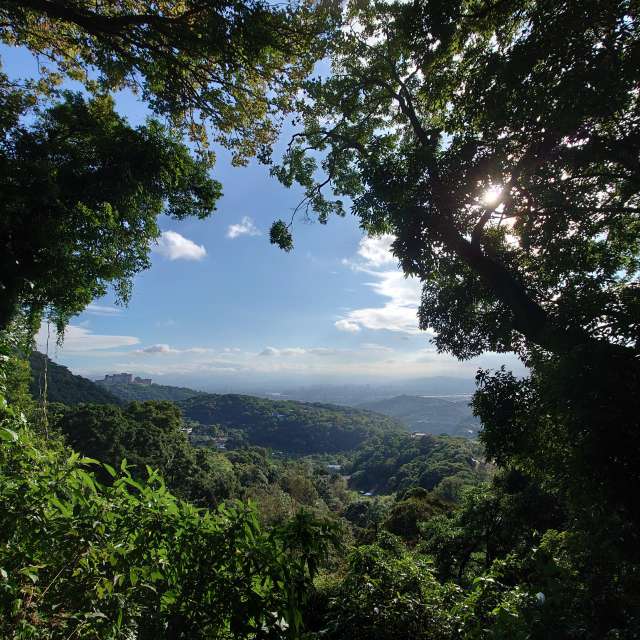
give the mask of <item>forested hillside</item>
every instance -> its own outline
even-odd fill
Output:
[[[118,384],[106,384],[99,380],[95,383],[124,402],[135,401],[144,401],[151,400],[179,402],[203,393],[189,388],[155,384],[145,385],[116,383]]]
[[[230,394],[223,395],[207,394],[188,399],[180,404],[185,416],[204,425],[217,425],[242,431],[251,444],[297,454],[330,453],[353,450],[373,435],[381,435],[387,432],[400,432],[405,429],[401,424],[387,417],[367,411],[332,405],[302,403],[293,401],[275,401],[249,396]]]
[[[404,423],[411,431],[435,434],[446,434],[455,436],[472,437],[477,436],[480,426],[479,420],[473,416],[469,403],[471,398],[461,399],[449,399],[402,395],[387,399],[360,404],[359,407],[390,416]]]
[[[44,392],[44,372],[46,363],[47,375],[47,398],[49,402],[73,405],[82,403],[105,404],[120,404],[119,398],[103,387],[83,377],[73,374],[65,367],[54,362],[42,353],[34,351],[29,358],[31,373],[29,391],[34,399],[40,399]]]

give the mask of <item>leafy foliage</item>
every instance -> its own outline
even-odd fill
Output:
[[[97,4],[82,0],[70,0],[61,4],[37,0],[20,3],[6,0],[0,4],[1,27],[0,36],[5,43],[27,47],[32,52],[56,63],[46,79],[52,84],[62,75],[83,82],[89,90],[102,93],[128,89],[141,94],[155,113],[166,117],[202,146],[206,146],[207,136],[233,150],[237,162],[243,162],[273,141],[278,128],[278,118],[287,111],[298,80],[306,74],[322,50],[327,18],[331,24],[330,7],[315,7],[310,3],[272,5],[258,1],[217,0],[211,3],[200,0],[150,2],[146,0],[131,0]],[[205,123],[211,126],[207,134]]]
[[[4,638],[114,638],[118,637],[157,638],[268,637],[287,637],[301,628],[301,609],[312,579],[336,534],[332,526],[301,513],[286,525],[268,532],[262,530],[251,507],[230,503],[213,511],[201,511],[169,494],[159,474],[149,468],[147,480],[134,480],[124,461],[118,471],[56,445],[42,442],[24,426],[24,419],[2,404],[0,418],[0,629]],[[107,485],[100,484],[92,471],[100,469],[111,477]]]
[[[523,350],[535,345],[557,353],[582,344],[633,345],[637,338],[637,240],[638,68],[633,55],[640,38],[635,6],[629,2],[540,2],[516,1],[484,6],[471,0],[449,2],[389,3],[373,1],[349,3],[342,28],[330,43],[331,75],[309,79],[299,103],[300,125],[274,173],[286,187],[297,181],[306,190],[305,208],[315,209],[321,222],[334,210],[344,214],[341,196],[349,196],[365,230],[395,233],[394,251],[407,274],[418,276],[424,283],[421,326],[434,329],[436,346],[464,358],[486,351]]]
[[[2,242],[0,269],[3,295],[0,299],[0,328],[5,328],[21,306],[37,314],[49,308],[61,333],[66,321],[113,285],[121,301],[129,299],[132,276],[149,266],[149,249],[160,233],[156,218],[163,213],[179,219],[189,216],[205,218],[211,213],[220,194],[220,185],[207,174],[207,162],[194,160],[175,131],[154,120],[134,129],[116,113],[112,99],[100,97],[87,100],[79,94],[65,93],[62,102],[30,114],[31,125],[25,123],[26,112],[15,110],[5,122],[0,142],[1,190],[5,195],[0,223]],[[5,105],[0,107],[5,113],[15,93],[20,98],[21,90],[13,89],[5,76],[0,76],[0,95]]]
[[[451,505],[443,501],[435,495],[419,487],[405,492],[391,507],[384,523],[385,530],[400,537],[405,541],[411,543],[416,542],[420,535],[420,525],[431,520],[436,516],[451,510]]]
[[[420,325],[432,329],[437,348],[465,359],[486,351],[517,351],[529,368],[528,378],[481,371],[472,408],[483,423],[482,443],[500,470],[492,480],[478,442],[444,437],[412,438],[391,420],[353,409],[207,394],[182,401],[186,416],[201,423],[197,433],[224,434],[240,449],[223,454],[189,448],[179,412],[171,403],[135,403],[126,409],[86,405],[60,413],[59,425],[76,447],[114,463],[99,464],[33,434],[22,415],[24,369],[17,366],[25,347],[20,331],[0,341],[0,383],[11,393],[12,404],[0,401],[0,634],[27,638],[298,637],[305,613],[312,637],[351,640],[355,638],[632,640],[640,635],[640,580],[638,283],[640,105],[638,97],[640,35],[637,5],[629,0],[354,2],[316,16],[343,16],[329,43],[330,75],[308,79],[299,95],[296,84],[325,43],[309,25],[314,13],[243,4],[29,2],[0,2],[1,37],[51,55],[66,73],[83,80],[91,91],[142,85],[144,96],[173,123],[130,129],[103,95],[58,94],[61,103],[43,108],[42,95],[56,95],[52,74],[41,85],[0,83],[1,158],[7,198],[1,269],[0,327],[7,327],[20,305],[32,312],[27,334],[48,304],[61,324],[113,281],[125,300],[132,275],[145,266],[159,212],[206,217],[219,193],[206,173],[211,161],[203,149],[195,160],[181,142],[185,124],[195,141],[205,143],[195,110],[218,125],[219,139],[235,150],[238,163],[254,153],[270,164],[274,107],[286,114],[295,94],[299,111],[294,136],[272,172],[287,188],[298,182],[306,193],[295,213],[315,211],[320,222],[344,213],[346,195],[366,232],[395,234],[393,249],[405,272],[423,281]],[[359,497],[319,460],[277,460],[255,443],[289,454],[354,452],[354,459],[340,463],[356,489],[397,494]],[[317,513],[341,513],[350,556],[336,552],[318,576],[337,527],[306,513],[291,519],[300,504]],[[207,512],[172,496],[149,464],[159,467],[177,493],[210,506],[235,492],[259,500],[261,513],[231,501]],[[277,221],[270,241],[292,250],[291,222]],[[91,64],[99,70],[95,82],[83,75]],[[255,44],[255,65],[246,57]]]
[[[367,232],[394,234],[393,251],[405,271],[423,282],[420,327],[432,330],[436,347],[465,360],[486,351],[519,353],[531,375],[521,380],[507,372],[480,372],[474,410],[482,422],[487,455],[504,470],[494,485],[465,493],[460,507],[426,522],[422,549],[436,561],[441,577],[464,584],[464,595],[451,610],[462,638],[632,638],[638,635],[640,604],[637,598],[639,505],[636,493],[640,466],[638,312],[640,103],[638,99],[640,24],[636,3],[595,0],[477,2],[470,0],[385,3],[374,0],[347,4],[342,29],[332,42],[330,75],[310,78],[300,99],[300,124],[273,173],[286,187],[296,182],[306,190],[300,209],[316,212],[321,223],[332,213],[344,214],[344,195]]]
[[[179,409],[170,402],[150,402],[133,403],[122,409],[115,406],[83,405],[65,412],[57,422],[57,426],[74,449],[85,455],[118,468],[125,459],[128,463],[130,472],[138,479],[146,478],[146,468],[157,469],[172,492],[196,504],[212,506],[237,492],[233,467],[224,456],[210,450],[192,448],[182,430],[183,422]],[[102,472],[104,481],[109,478]]]
[[[341,638],[386,640],[399,637],[435,640],[445,640],[453,637],[453,622],[448,613],[451,589],[443,588],[438,584],[428,563],[413,557],[403,549],[401,544],[386,533],[378,540],[379,544],[360,547],[351,555],[346,575],[339,581],[327,581],[322,587],[319,598],[324,599],[323,604],[326,608],[326,617],[321,620],[322,627],[318,637]]]
[[[441,488],[446,499],[455,498],[456,492],[454,485],[478,482],[486,478],[490,472],[489,468],[482,460],[482,450],[477,443],[465,439],[430,435],[415,437],[403,434],[387,434],[383,437],[370,440],[357,451],[349,468],[352,485],[363,490],[385,493],[403,491],[415,487],[421,487],[429,491],[436,489],[447,478],[447,485]]]

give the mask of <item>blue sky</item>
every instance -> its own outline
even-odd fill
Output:
[[[388,249],[390,238],[364,238],[355,217],[332,218],[326,226],[300,221],[293,226],[295,249],[287,254],[268,243],[268,228],[275,218],[287,219],[300,198],[299,191],[285,189],[256,162],[245,168],[232,167],[227,154],[220,150],[213,173],[225,189],[216,213],[207,221],[161,219],[162,237],[154,251],[152,268],[136,277],[131,302],[125,309],[114,306],[111,296],[97,301],[69,325],[62,348],[55,345],[56,335],[51,332],[48,350],[51,357],[77,373],[93,378],[121,371],[152,377],[156,382],[208,388],[241,389],[258,385],[380,382],[443,375],[471,378],[479,366],[495,368],[502,364],[522,370],[514,357],[492,354],[464,363],[434,351],[427,334],[417,330],[416,312],[420,291],[419,283],[404,278]],[[27,52],[1,49],[5,72],[15,76],[33,75],[36,67]],[[147,109],[130,95],[120,95],[117,107],[134,125],[144,120]],[[47,330],[43,325],[37,340],[41,349],[45,349]]]

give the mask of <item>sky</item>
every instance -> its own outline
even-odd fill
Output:
[[[300,198],[300,191],[284,188],[257,162],[243,168],[233,167],[225,150],[219,150],[213,176],[222,183],[224,193],[213,216],[206,221],[161,219],[162,235],[152,252],[152,267],[135,278],[132,299],[126,308],[116,306],[112,295],[95,301],[67,327],[61,347],[53,328],[43,324],[37,337],[38,348],[76,373],[96,380],[109,373],[128,372],[165,384],[180,384],[208,390],[238,390],[263,386],[275,390],[281,385],[385,383],[434,376],[472,378],[479,367],[496,368],[503,364],[518,372],[524,371],[514,355],[490,354],[462,363],[450,356],[436,353],[428,333],[418,330],[416,314],[421,294],[419,282],[404,277],[389,249],[391,237],[365,238],[354,216],[331,218],[326,226],[297,220],[293,228],[295,248],[288,254],[269,243],[268,230],[275,218],[288,219]],[[36,65],[27,52],[0,47],[4,70],[11,76],[35,75]],[[119,111],[134,125],[145,121],[146,107],[130,94],[120,94],[117,101]]]

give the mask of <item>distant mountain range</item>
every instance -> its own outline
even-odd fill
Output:
[[[470,398],[446,398],[401,395],[392,398],[370,402],[360,403],[359,407],[395,418],[404,423],[412,432],[420,432],[470,437],[476,436],[480,428],[480,421],[473,416],[469,403]]]
[[[191,389],[161,385],[113,384],[106,386],[73,374],[65,367],[58,365],[38,352],[31,356],[32,373],[31,392],[34,398],[40,398],[44,385],[44,364],[47,364],[47,395],[50,402],[59,402],[70,406],[85,403],[122,405],[131,401],[166,400],[176,402],[182,409],[185,417],[198,422],[205,427],[214,426],[213,432],[221,427],[225,432],[234,431],[243,433],[247,443],[271,448],[291,454],[331,453],[353,450],[373,435],[381,435],[391,432],[400,433],[407,430],[401,423],[390,417],[363,409],[325,404],[272,400],[248,395],[228,394],[208,394]]]
[[[251,444],[266,446],[294,453],[341,451],[353,449],[373,434],[405,429],[409,431],[470,437],[477,435],[480,425],[468,405],[470,396],[430,397],[448,392],[462,393],[473,390],[472,382],[453,378],[431,378],[412,382],[411,386],[431,393],[417,394],[398,394],[380,398],[396,388],[391,386],[349,385],[344,386],[322,385],[292,390],[277,396],[260,397],[235,394],[209,394],[189,388],[164,385],[102,384],[71,373],[66,367],[57,364],[35,351],[31,357],[31,394],[38,399],[43,392],[44,366],[46,360],[48,372],[47,400],[72,405],[83,403],[106,404],[125,404],[131,401],[166,400],[178,403],[187,417],[206,425],[218,425],[224,429],[236,429],[244,432]]]
[[[335,385],[322,384],[289,388],[272,392],[255,393],[255,395],[286,400],[295,400],[309,402],[322,402],[358,406],[364,403],[387,399],[404,395],[412,396],[467,397],[475,392],[475,382],[473,378],[462,378],[438,376],[434,377],[400,381],[392,384],[357,384]]]

